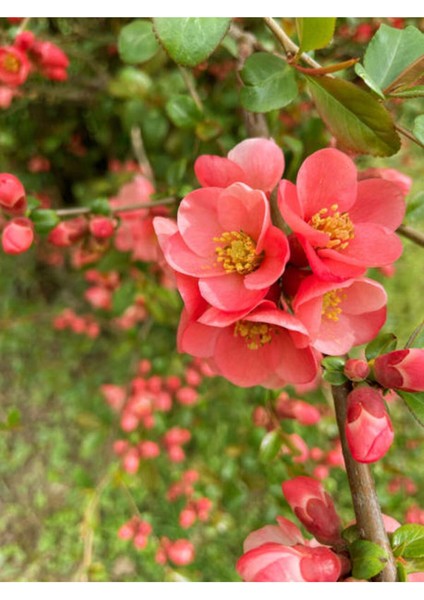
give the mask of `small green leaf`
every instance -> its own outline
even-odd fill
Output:
[[[43,235],[48,233],[60,222],[60,218],[59,218],[54,210],[48,209],[36,209],[31,212],[30,218],[34,225],[35,230],[38,234]]]
[[[411,559],[424,558],[424,525],[413,523],[404,525],[395,530],[392,535],[392,546],[396,556],[401,556],[406,559]]]
[[[318,112],[332,133],[345,148],[356,152],[378,156],[389,156],[397,152],[400,147],[400,141],[390,114],[375,97],[350,82],[339,79],[327,77],[313,77],[308,74],[307,78]]]
[[[272,461],[277,455],[281,448],[282,442],[281,436],[277,430],[274,430],[267,433],[262,440],[259,451],[259,456],[261,460],[266,463]]]
[[[389,94],[390,97],[409,99],[408,98],[424,97],[424,85],[417,85],[417,86],[406,89],[396,91]]]
[[[20,409],[14,408],[8,412],[6,423],[8,428],[14,428],[20,425],[21,421],[21,414],[19,410]]]
[[[368,580],[380,573],[384,567],[387,561],[387,552],[377,544],[366,540],[356,540],[351,544],[349,548],[352,564],[352,574],[354,578]]]
[[[407,571],[405,567],[402,563],[397,563],[397,569],[398,581],[401,582],[407,582]]]
[[[382,354],[390,352],[396,349],[397,343],[397,337],[392,333],[383,333],[373,340],[366,346],[365,350],[365,354],[368,361],[373,359]]]
[[[359,538],[359,533],[358,528],[356,524],[354,524],[342,530],[342,538],[349,543],[352,543]]]
[[[401,396],[412,415],[421,426],[424,427],[424,392],[407,392],[400,390],[395,391]]]
[[[166,105],[166,112],[171,120],[177,127],[184,128],[194,128],[198,122],[202,119],[202,113],[199,109],[194,101],[190,96],[182,95],[177,95],[169,100]]]
[[[347,381],[347,379],[344,375],[344,374],[338,371],[325,370],[322,375],[323,379],[332,385],[341,385]]]
[[[98,198],[90,202],[90,208],[92,213],[100,215],[108,216],[112,214],[112,210],[108,198]]]
[[[167,52],[174,61],[181,65],[189,67],[193,67],[206,60],[219,44],[225,35],[229,27],[231,19],[227,18],[213,18],[198,17],[194,18],[153,18],[154,29],[159,40]]]
[[[159,46],[153,31],[151,22],[144,20],[135,20],[122,28],[119,35],[118,42],[118,51],[121,58],[124,62],[131,64],[136,64],[146,62],[154,56],[159,48]]]
[[[32,195],[28,195],[26,198],[27,202],[27,211],[31,212],[32,211],[38,208],[41,204],[40,200]]]
[[[263,52],[259,52],[250,56],[246,61],[240,74],[245,86],[241,91],[241,102],[244,108],[253,112],[267,112],[284,107],[292,101],[297,95],[298,91],[293,70],[285,61],[273,55]]]
[[[413,133],[418,140],[422,143],[424,144],[424,115],[420,115],[415,119],[413,129]]]
[[[322,366],[326,369],[330,370],[343,372],[344,367],[345,365],[345,361],[343,357],[331,356],[326,356],[321,362]]]
[[[371,90],[375,92],[378,96],[384,100],[385,96],[379,86],[375,83],[367,72],[364,68],[360,63],[356,63],[354,68],[355,72],[359,77],[363,79],[363,80]]]
[[[332,39],[335,30],[336,18],[326,17],[304,17],[302,18],[297,18],[296,23],[300,44],[299,52],[307,52],[311,50],[321,49],[329,44]]]
[[[364,58],[364,68],[375,83],[383,90],[387,88],[413,63],[424,55],[424,34],[420,32],[416,27],[409,26],[404,29],[393,28],[383,24],[381,24],[368,46]]]

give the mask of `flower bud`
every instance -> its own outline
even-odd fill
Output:
[[[34,239],[33,227],[32,223],[28,218],[19,217],[10,221],[5,227],[2,233],[2,246],[5,253],[14,255],[23,253],[29,249]]]
[[[184,566],[189,564],[193,562],[195,556],[195,552],[194,547],[192,543],[185,539],[178,539],[170,544],[169,548],[167,550],[168,557],[175,565],[180,566]]]
[[[50,233],[48,237],[49,242],[56,246],[63,247],[71,246],[75,242],[81,238],[85,234],[87,227],[86,219],[83,217],[78,217],[60,222]]]
[[[25,210],[25,191],[23,186],[19,179],[13,175],[8,173],[0,173],[0,207],[7,210]]]
[[[352,381],[357,382],[363,381],[369,376],[370,370],[368,363],[366,361],[358,359],[348,359],[345,364],[344,369],[344,373],[346,377]]]
[[[340,519],[336,512],[332,499],[324,489],[320,482],[312,478],[304,476],[300,476],[282,483],[282,489],[285,497],[295,514],[309,532],[313,534],[320,543],[331,545],[340,542],[341,538],[340,534],[341,530],[341,526]]]
[[[391,446],[394,436],[393,428],[380,391],[370,387],[358,387],[348,395],[347,406],[346,435],[350,451],[355,460],[362,463],[369,463],[377,461],[385,455]]]
[[[424,349],[414,348],[399,350],[384,354],[376,358],[374,364],[374,374],[377,381],[385,388],[393,388],[408,391],[424,391]]]
[[[116,220],[105,216],[96,216],[92,217],[89,223],[89,229],[92,235],[97,238],[102,239],[106,239],[110,237],[114,234],[117,222]]]

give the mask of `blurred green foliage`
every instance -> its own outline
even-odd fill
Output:
[[[295,520],[282,497],[281,481],[296,474],[311,474],[315,465],[311,460],[302,466],[287,455],[259,451],[266,431],[252,424],[252,409],[268,402],[269,394],[260,388],[241,390],[220,379],[205,379],[199,404],[193,407],[180,407],[157,421],[158,436],[174,424],[191,430],[187,462],[175,466],[164,457],[142,464],[137,476],[124,473],[112,451],[113,441],[121,436],[117,419],[98,392],[102,383],[126,384],[133,377],[139,359],[149,358],[157,375],[182,374],[188,358],[176,354],[175,332],[181,304],[175,292],[161,288],[144,264],[136,263],[142,279],[126,279],[114,298],[113,314],[118,316],[140,289],[144,293],[150,317],[147,324],[120,332],[108,326],[106,316],[101,314],[102,333],[96,340],[52,329],[52,318],[66,306],[86,313],[83,277],[66,263],[62,268],[46,265],[36,248],[20,257],[1,256],[0,289],[0,581],[171,581],[185,579],[197,581],[238,581],[234,566],[242,551],[243,540],[251,530],[272,523],[279,513]],[[161,48],[143,65],[124,65],[116,51],[118,35],[129,19],[71,19],[32,19],[30,28],[39,36],[59,44],[71,59],[69,81],[58,84],[35,78],[27,84],[29,92],[0,113],[0,170],[16,173],[32,193],[49,193],[54,206],[84,205],[96,198],[113,195],[132,174],[109,172],[108,161],[134,159],[130,131],[139,128],[156,181],[158,195],[183,195],[196,185],[192,165],[199,153],[224,154],[247,135],[240,97],[235,40],[227,35],[209,61],[190,72],[181,72]],[[399,400],[390,406],[396,434],[394,448],[373,468],[384,512],[402,521],[407,508],[415,502],[424,508],[423,433]],[[392,279],[373,271],[389,292],[387,332],[395,332],[402,345],[423,317],[423,251],[408,241]],[[304,157],[329,143],[330,137],[303,89],[297,103],[265,115],[272,135],[285,151],[287,177],[293,179]],[[162,567],[155,563],[155,538],[142,552],[116,537],[118,528],[134,514],[134,505],[152,523],[154,536],[189,537],[196,546],[196,562],[185,568]],[[214,503],[210,521],[186,531],[177,526],[183,502],[167,503],[166,489],[189,467],[200,471],[199,490]],[[419,228],[424,226],[422,164],[422,150],[407,142],[399,154],[389,159],[359,158],[360,167],[395,167],[414,178],[407,223]],[[338,435],[327,391],[311,393],[307,399],[323,407],[324,416],[319,425],[307,428],[293,422],[282,422],[283,432],[300,434],[311,448],[317,446],[327,451]],[[353,519],[345,475],[336,467],[325,481],[346,524]],[[362,45],[336,32],[334,47],[317,53],[322,61],[355,57]],[[401,125],[410,128],[420,111],[419,99],[392,105]],[[273,48],[272,38],[259,19],[243,19],[235,24],[254,33],[266,47]],[[128,256],[111,252],[95,267],[127,273],[131,264]],[[48,158],[52,168],[46,173],[30,173],[27,162],[36,154]],[[389,480],[411,476],[419,491],[408,496],[402,487],[388,489]],[[354,29],[364,20],[344,19],[337,23]],[[4,19],[0,35],[6,40],[9,29]],[[187,91],[187,80],[196,90],[196,101]]]

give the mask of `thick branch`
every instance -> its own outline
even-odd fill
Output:
[[[383,521],[381,510],[377,496],[374,482],[370,467],[366,464],[356,462],[353,458],[348,447],[345,432],[345,427],[347,407],[347,397],[352,388],[350,382],[339,386],[333,386],[332,389],[337,421],[349,484],[359,533],[361,538],[376,543],[385,549],[388,555],[388,561],[385,567],[376,580],[384,582],[395,582],[397,578],[397,569]]]

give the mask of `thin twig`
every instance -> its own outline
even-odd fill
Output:
[[[296,56],[299,52],[299,48],[290,38],[272,17],[264,17],[264,21],[267,26],[272,32],[276,38],[284,48],[286,53],[291,56]],[[301,53],[300,58],[311,66],[315,68],[321,68],[321,65],[306,53]]]
[[[154,186],[155,183],[154,174],[145,150],[141,132],[140,128],[134,125],[131,129],[131,139],[133,151],[139,164],[140,168],[143,173],[149,180]]]
[[[166,198],[160,199],[154,202],[142,203],[137,203],[110,208],[113,214],[143,209],[153,208],[164,205],[171,205],[178,201],[178,199],[174,197],[168,197]],[[93,210],[89,207],[73,207],[71,208],[59,209],[55,210],[57,217],[70,217],[90,214]]]
[[[395,124],[395,129],[400,133],[418,145],[422,148],[424,148],[424,144],[417,138],[415,137],[413,133],[399,125]]]
[[[198,109],[203,113],[204,109],[202,102],[194,85],[192,80],[191,75],[184,67],[180,66],[179,65],[179,69],[182,76],[185,84],[190,94]]]
[[[423,233],[405,225],[401,225],[396,229],[397,233],[410,240],[419,246],[424,247],[424,233]]]
[[[23,32],[27,28],[29,23],[31,19],[31,17],[27,17],[23,19],[23,20],[20,24],[17,30],[16,35],[18,35]]]
[[[406,349],[410,348],[416,339],[424,329],[424,319],[415,329],[411,334],[408,339],[405,345],[405,349]]]

